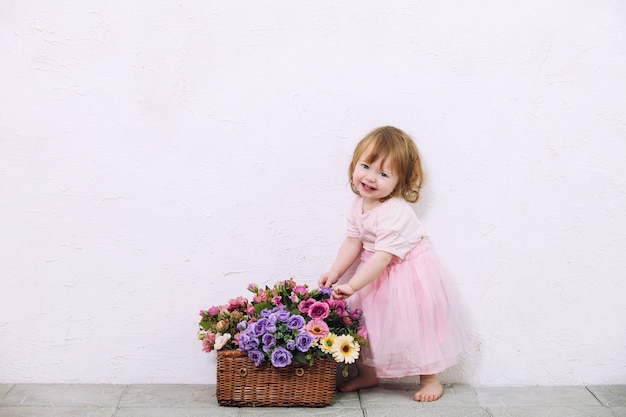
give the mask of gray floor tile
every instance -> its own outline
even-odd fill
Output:
[[[419,387],[418,386],[396,385],[385,384],[375,388],[360,391],[360,400],[364,408],[384,408],[401,405],[412,408],[429,407],[461,407],[480,408],[481,406],[475,393],[472,387],[460,384],[444,385],[444,394],[439,400],[429,403],[420,403],[413,400],[413,396]]]
[[[123,407],[117,410],[114,417],[239,417],[239,408],[221,407],[210,408],[206,406],[182,407],[165,407],[161,406],[157,407],[151,406],[145,407]]]
[[[124,385],[88,384],[17,384],[0,401],[0,406],[69,406],[74,407],[78,406],[109,407],[116,408],[127,386]]]
[[[0,385],[0,417],[35,417],[54,416],[77,417],[260,417],[432,417],[626,417],[626,386],[615,385],[582,387],[473,387],[460,384],[445,385],[443,398],[431,403],[419,403],[412,400],[418,385],[386,381],[378,387],[353,393],[336,393],[330,406],[321,408],[273,407],[219,407],[215,394],[215,385],[122,385],[6,384]]]
[[[584,387],[580,386],[548,387],[478,387],[474,388],[482,405],[489,408],[528,407],[552,407],[563,406],[567,407],[596,406],[600,405],[599,401]]]
[[[413,400],[413,396],[417,389],[417,385],[413,386],[385,384],[375,388],[360,391],[361,404],[364,410],[364,415],[368,417],[412,417],[416,416],[449,417],[489,417],[487,411],[482,408],[472,388],[466,385],[444,385],[444,394],[438,401],[427,403],[421,403]]]
[[[626,407],[624,407],[618,406],[620,407],[615,407],[611,408],[617,417],[626,417]]]
[[[39,406],[29,407],[6,407],[0,406],[0,417],[49,417],[53,416],[72,417],[113,417],[115,412],[115,408],[80,407],[43,407]]]
[[[450,417],[489,417],[488,413],[485,409],[477,407],[440,407],[436,408],[430,407],[422,407],[416,408],[415,407],[399,407],[366,409],[364,409],[364,417]]]
[[[602,404],[611,407],[626,407],[626,385],[605,385],[603,386],[589,386],[588,388]]]
[[[152,384],[148,385],[131,385],[125,393],[119,403],[120,407],[192,407],[201,406],[218,405],[215,395],[215,386],[205,385],[179,385]]]
[[[602,406],[584,406],[576,407],[554,406],[552,407],[499,407],[489,408],[492,417],[615,417],[611,410]]]
[[[360,404],[359,395],[357,392],[353,392],[345,393],[338,392],[334,395],[332,403],[329,405],[334,408],[360,408]]]
[[[0,384],[0,399],[1,399],[12,389],[14,385],[12,384]]]
[[[305,408],[271,407],[264,407],[254,408],[248,407],[240,409],[239,417],[363,417],[363,413],[361,409],[340,408],[329,406],[328,407],[318,408]]]
[[[366,409],[383,408],[401,406],[405,406],[417,408],[420,404],[412,400],[412,398],[416,390],[412,387],[402,386],[379,386],[374,388],[360,390],[359,394],[361,406]]]

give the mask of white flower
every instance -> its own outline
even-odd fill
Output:
[[[360,348],[359,342],[355,341],[353,337],[349,335],[342,335],[336,337],[335,342],[332,348],[332,354],[335,361],[339,363],[343,362],[349,364],[354,363],[359,356]]]
[[[319,341],[319,349],[323,352],[332,354],[332,350],[335,343],[335,341],[337,337],[334,333],[328,333],[326,336]]]
[[[219,334],[219,332],[216,336],[214,346],[215,350],[220,350],[228,341],[231,337],[231,334],[228,333],[224,334]]]

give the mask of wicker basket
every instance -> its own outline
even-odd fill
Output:
[[[335,392],[336,374],[336,362],[326,358],[316,358],[313,367],[306,364],[292,364],[283,368],[276,368],[267,363],[257,367],[244,353],[237,350],[217,351],[217,385],[216,392],[218,403],[225,406],[278,406],[323,407],[329,405],[332,401]]]

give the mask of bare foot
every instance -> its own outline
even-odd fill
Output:
[[[443,387],[439,381],[436,375],[422,375],[420,378],[420,389],[415,393],[414,398],[415,401],[424,402],[429,402],[437,400],[443,395]]]
[[[357,376],[339,387],[339,392],[350,392],[355,391],[366,388],[370,388],[374,387],[378,385],[378,380],[375,375],[373,377],[365,375],[357,375]]]
[[[343,384],[339,388],[339,392],[350,392],[355,391],[366,388],[370,388],[374,387],[378,384],[378,380],[375,368],[368,366],[363,365],[361,361],[357,361],[357,376]]]

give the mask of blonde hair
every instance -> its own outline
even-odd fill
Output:
[[[352,175],[358,162],[368,150],[368,163],[373,163],[380,159],[383,164],[387,161],[391,164],[399,180],[391,194],[381,201],[394,197],[401,197],[412,203],[418,201],[424,180],[424,176],[419,153],[417,147],[411,137],[400,129],[390,126],[385,126],[376,129],[367,134],[356,146],[349,169],[348,174],[352,190],[359,196],[358,188],[352,182]]]

